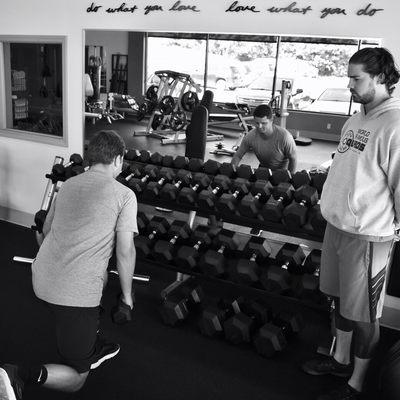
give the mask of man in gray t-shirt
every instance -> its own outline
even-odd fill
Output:
[[[34,384],[61,391],[74,392],[83,387],[90,370],[98,367],[102,362],[115,356],[119,351],[119,345],[101,340],[98,335],[99,305],[106,279],[108,263],[115,247],[121,290],[120,306],[130,312],[133,307],[132,280],[135,267],[136,255],[133,236],[138,233],[136,217],[137,211],[136,195],[128,188],[114,179],[121,171],[125,149],[125,145],[121,137],[114,131],[100,131],[89,143],[87,154],[90,168],[87,172],[67,180],[61,187],[48,212],[42,233],[37,235],[40,248],[32,267],[33,288],[37,297],[43,301],[54,315],[57,347],[60,360],[59,364],[41,364],[29,367],[9,364],[0,367],[0,389],[4,389],[10,398],[20,398],[24,385]]]
[[[254,120],[256,127],[249,132],[243,139],[238,149],[234,155],[231,162],[236,168],[244,154],[251,150],[253,151],[260,163],[260,166],[274,170],[279,169],[288,169],[293,174],[296,170],[297,158],[295,141],[289,131],[283,128],[273,124],[272,110],[267,104],[263,104],[256,107],[253,113]]]

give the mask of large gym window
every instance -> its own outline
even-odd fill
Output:
[[[63,94],[64,73],[63,68],[63,41],[58,38],[41,38],[33,38],[4,40],[0,39],[2,44],[4,65],[4,89],[5,107],[2,111],[6,117],[1,126],[3,134],[7,136],[44,142],[63,144],[65,136],[64,131],[64,120],[65,116]]]
[[[189,74],[204,88],[214,90],[214,102],[247,103],[251,108],[263,103],[267,103],[274,99],[279,101],[283,80],[291,82],[291,94],[287,105],[289,109],[303,110],[309,112],[329,113],[345,115],[350,115],[359,110],[359,104],[353,103],[348,89],[347,66],[349,57],[360,48],[368,46],[375,47],[380,45],[379,39],[349,39],[255,35],[245,35],[170,33],[149,33],[147,40],[147,87],[154,82],[152,73],[155,68],[179,70]]]

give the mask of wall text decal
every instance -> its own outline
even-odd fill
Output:
[[[319,10],[314,10],[311,5],[300,4],[296,1],[292,1],[285,6],[278,6],[271,4],[265,9],[258,8],[256,4],[247,3],[243,1],[236,0],[230,3],[228,7],[224,9],[224,13],[245,13],[247,14],[264,12],[272,14],[292,14],[303,15],[310,14],[314,11],[319,13],[319,19],[324,19],[330,16],[341,16],[345,17],[351,14],[360,17],[372,17],[385,10],[382,8],[375,8],[371,2],[364,6],[348,11],[348,9],[331,5]],[[198,7],[198,5],[183,3],[182,0],[174,0],[164,9],[162,5],[156,4],[149,4],[142,7],[144,16],[156,11],[163,12],[192,12],[197,13],[201,11]],[[92,2],[86,9],[86,13],[95,13],[102,11],[109,14],[128,13],[133,13],[141,8],[135,4],[128,4],[124,2],[113,7],[105,7]]]

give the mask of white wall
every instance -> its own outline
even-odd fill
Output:
[[[55,155],[67,157],[73,152],[83,152],[83,90],[82,83],[85,29],[120,31],[135,30],[209,32],[227,33],[231,32],[252,33],[335,36],[340,37],[371,37],[384,39],[384,45],[390,49],[398,60],[400,60],[400,38],[398,26],[398,17],[400,13],[400,3],[392,0],[379,0],[372,6],[385,9],[372,17],[354,15],[355,11],[366,6],[368,2],[357,0],[350,2],[346,0],[335,0],[334,6],[346,9],[347,15],[332,15],[325,18],[320,18],[322,8],[332,6],[332,2],[319,0],[297,1],[297,7],[303,8],[311,4],[312,10],[303,15],[286,13],[271,14],[265,11],[269,6],[284,7],[290,4],[291,0],[252,1],[240,0],[237,5],[252,5],[263,12],[253,13],[249,11],[234,13],[224,12],[233,1],[186,0],[180,4],[195,5],[200,12],[185,11],[179,12],[168,11],[175,1],[159,0],[153,3],[146,0],[126,1],[127,6],[131,7],[135,4],[140,8],[133,13],[118,13],[110,14],[103,11],[108,7],[118,7],[122,2],[111,0],[96,1],[95,3],[102,6],[97,13],[87,13],[86,10],[92,1],[72,0],[43,0],[39,2],[22,0],[14,0],[10,2],[2,2],[0,17],[0,35],[62,35],[66,37],[67,73],[67,84],[64,89],[67,94],[67,106],[68,148],[34,143],[0,136],[0,160],[2,169],[0,173],[0,206],[11,208],[24,213],[33,214],[40,205],[45,185],[44,174],[49,171]],[[150,3],[162,5],[164,11],[156,11],[144,16],[144,6]],[[91,43],[95,39],[88,34]],[[120,43],[124,49],[126,43]]]

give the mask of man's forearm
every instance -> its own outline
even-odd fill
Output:
[[[291,158],[289,159],[288,170],[292,173],[290,174],[294,174],[296,172],[297,166],[297,159],[293,158]]]
[[[240,157],[235,153],[232,158],[231,163],[234,167],[237,167],[238,166],[241,159],[241,157]]]
[[[119,275],[120,282],[122,294],[124,302],[131,306],[132,306],[132,278],[134,273],[136,261],[136,251],[134,245],[133,245],[130,251],[128,251],[121,253],[117,253],[117,267]]]

